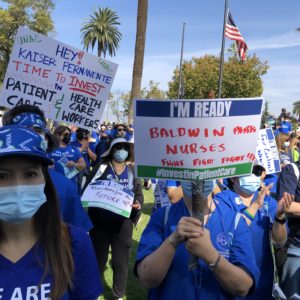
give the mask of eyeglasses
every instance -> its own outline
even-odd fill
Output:
[[[118,132],[125,131],[126,131],[125,128],[118,128],[117,130]]]
[[[125,144],[119,143],[117,144],[113,147],[117,150],[119,150],[123,149],[129,151],[129,146]]]

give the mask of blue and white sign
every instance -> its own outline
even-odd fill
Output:
[[[250,174],[254,160],[260,124],[263,98],[252,98],[250,99],[226,99],[166,100],[135,100],[135,165],[138,177],[149,178],[159,178],[179,180],[200,180],[238,176]]]
[[[263,166],[266,170],[266,173],[269,174],[276,173],[281,171],[280,161],[277,147],[273,131],[271,128],[266,128],[268,129],[263,129],[259,131],[259,136],[258,143],[256,151],[256,159],[258,164]]]

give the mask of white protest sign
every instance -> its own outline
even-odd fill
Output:
[[[256,152],[256,159],[258,164],[262,166],[266,169],[266,174],[270,174],[280,172],[281,170],[280,160],[278,151],[273,131],[271,128],[266,128],[268,129],[263,129],[259,131],[259,137]]]
[[[128,218],[131,214],[132,206],[134,198],[134,194],[130,191],[118,183],[113,181],[105,180],[100,180],[88,185],[81,198],[82,204],[85,207],[96,207],[105,209]]]
[[[250,99],[220,99],[198,100],[135,100],[135,164],[137,176],[145,178],[158,178],[182,180],[208,179],[246,175],[251,173],[256,150],[263,100],[262,98],[254,98]]]
[[[75,124],[80,127],[95,131],[100,123],[117,68],[117,64],[107,61],[45,36],[21,26],[18,30],[3,84],[0,99],[0,105],[11,108],[21,104],[31,104],[40,107],[45,113],[46,117],[59,121]]]

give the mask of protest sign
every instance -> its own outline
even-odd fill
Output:
[[[31,104],[40,107],[45,113],[46,117],[58,121],[74,124],[80,127],[95,131],[100,123],[101,119],[109,94],[117,68],[116,64],[102,59],[40,34],[24,27],[20,27],[17,32],[14,45],[2,87],[0,104],[5,107],[11,108],[21,104]]]
[[[192,100],[135,100],[135,164],[137,176],[147,178],[159,178],[181,180],[199,180],[246,175],[251,173],[253,161],[254,161],[260,123],[263,99],[259,98],[250,99],[226,99]]]
[[[134,198],[134,194],[130,191],[118,183],[113,181],[105,180],[100,180],[95,182],[88,185],[81,198],[82,204],[85,207],[96,207],[105,209],[128,218],[131,214],[132,206]]]
[[[256,152],[256,159],[258,164],[262,166],[266,169],[266,174],[270,174],[280,172],[281,170],[280,160],[278,151],[273,131],[271,128],[266,128],[268,129],[263,129],[259,131],[259,135],[257,147]]]
[[[79,173],[79,171],[74,167],[68,167],[67,164],[69,161],[64,155],[59,161],[58,159],[58,164],[59,162],[62,166],[64,170],[64,173],[67,178],[71,179]]]

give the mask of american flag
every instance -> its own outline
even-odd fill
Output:
[[[242,61],[245,61],[246,59],[246,51],[248,48],[238,28],[235,24],[234,22],[231,14],[229,10],[225,29],[225,36],[230,39],[236,41],[237,49],[238,49],[238,53]]]

